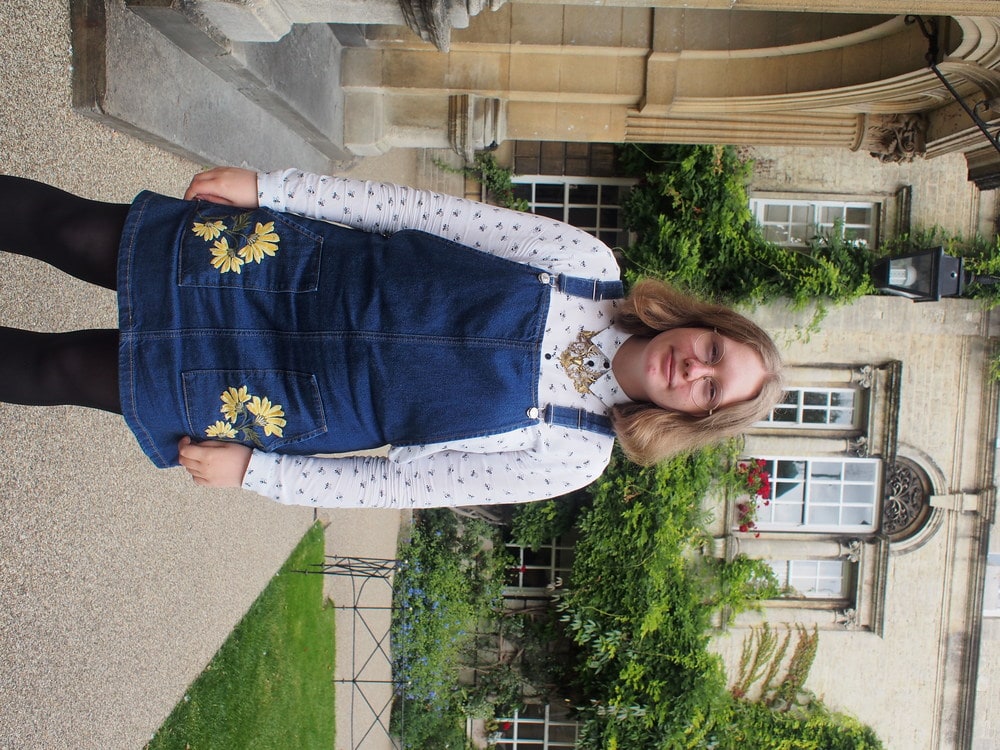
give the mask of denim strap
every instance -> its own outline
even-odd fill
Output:
[[[624,289],[623,284],[620,280],[606,281],[581,277],[575,277],[561,274],[555,277],[555,287],[571,296],[591,299],[597,301],[612,299],[620,299],[624,297]]]
[[[576,408],[556,406],[550,404],[545,409],[543,416],[544,421],[549,424],[586,430],[613,437],[615,436],[611,421],[608,417]]]

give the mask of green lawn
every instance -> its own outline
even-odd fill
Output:
[[[289,748],[327,750],[334,748],[334,609],[326,606],[322,596],[323,576],[292,572],[324,559],[323,530],[317,523],[308,531],[280,571],[256,601],[147,746],[148,750],[195,750],[224,749],[241,750]]]

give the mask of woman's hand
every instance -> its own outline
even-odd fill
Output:
[[[189,473],[197,485],[216,487],[241,487],[253,450],[240,444],[217,441],[207,441],[196,443],[186,436],[179,441],[180,463]]]
[[[255,171],[232,167],[217,167],[195,175],[184,195],[185,200],[199,199],[221,204],[247,208],[258,208],[257,176]]]

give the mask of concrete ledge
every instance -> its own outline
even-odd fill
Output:
[[[343,104],[338,81],[340,45],[329,28],[321,25],[308,26],[275,45],[233,45],[164,2],[147,6],[148,13],[158,19],[159,31],[125,7],[122,0],[70,0],[73,53],[73,106],[78,112],[189,159],[206,164],[233,164],[262,169],[293,165],[319,172],[339,171],[354,160],[342,146]]]

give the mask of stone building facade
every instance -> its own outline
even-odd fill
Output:
[[[1000,541],[990,541],[995,509],[998,386],[991,375],[1000,321],[975,301],[954,299],[920,305],[897,297],[868,296],[849,306],[831,310],[818,330],[804,335],[813,311],[794,312],[779,304],[752,313],[778,339],[788,366],[786,402],[746,437],[745,456],[765,459],[776,491],[771,505],[760,509],[757,532],[739,532],[733,498],[718,498],[714,504],[716,555],[744,554],[770,561],[790,592],[758,613],[744,614],[714,641],[734,675],[748,629],[764,620],[819,628],[819,651],[807,685],[832,707],[855,715],[876,728],[888,748],[994,748],[998,737],[996,680],[1000,658]],[[756,161],[750,201],[761,206],[758,217],[795,242],[794,212],[804,213],[811,233],[827,211],[842,211],[877,244],[899,232],[938,226],[948,233],[996,235],[996,194],[966,180],[966,165],[961,153],[897,163],[878,162],[863,154],[812,148],[755,146],[746,153]],[[553,197],[562,183],[567,198],[596,182],[619,189],[600,157],[601,148],[518,142],[497,152],[501,161],[519,166],[517,180]],[[566,572],[569,545],[558,542],[539,556],[525,557],[533,583],[511,593],[521,598]],[[572,747],[572,725],[542,706],[530,708],[521,736],[546,737],[553,747]],[[787,208],[784,225],[772,215]],[[563,562],[547,570],[548,555]],[[562,217],[575,207],[568,199]],[[587,169],[585,178],[569,174]]]
[[[301,156],[318,162],[379,153],[395,147],[452,147],[466,153],[508,140],[579,142],[673,142],[819,146],[872,153],[882,160],[905,160],[916,154],[964,153],[972,177],[985,187],[1000,181],[1000,157],[949,93],[948,84],[990,122],[1000,119],[991,107],[1000,92],[1000,0],[701,0],[612,0],[598,4],[576,0],[421,0],[125,0],[126,7],[216,76],[221,96],[236,92],[267,116],[266,126],[308,146]],[[169,128],[169,111],[152,119],[112,81],[94,86],[77,104],[101,116],[167,141],[187,138],[182,127]],[[78,34],[92,37],[102,21],[91,14],[77,23]],[[947,84],[928,68],[930,27],[935,29],[934,58]],[[194,136],[184,149],[205,154],[209,149]],[[144,62],[137,63],[116,76],[141,77]],[[251,164],[268,161],[266,149],[246,156]],[[73,0],[83,8],[101,6],[106,0]],[[85,83],[108,72],[94,64],[95,75],[80,77]],[[920,23],[904,14],[923,13]]]

